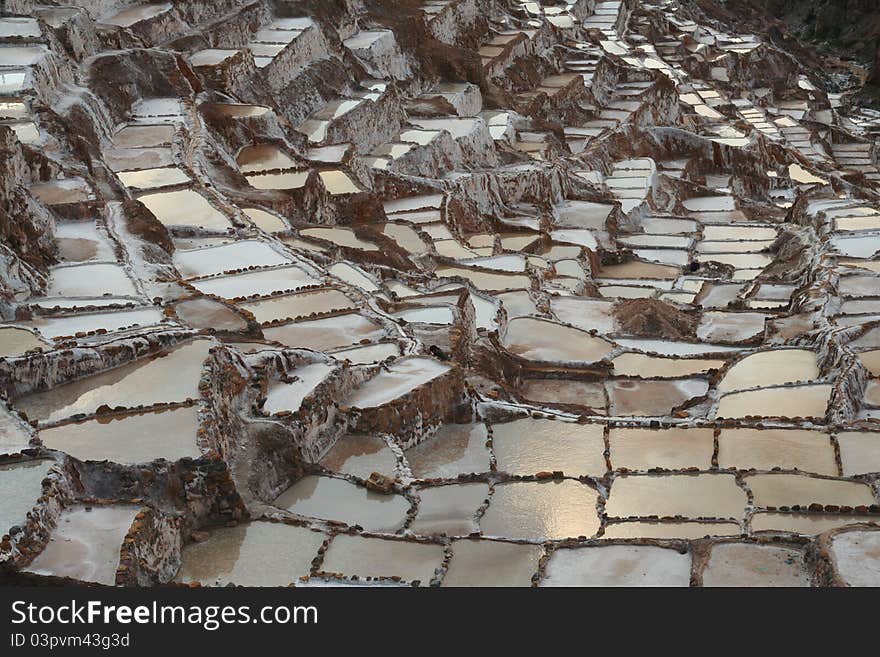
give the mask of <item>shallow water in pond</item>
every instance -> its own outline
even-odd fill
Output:
[[[119,416],[44,429],[39,432],[39,437],[46,448],[62,451],[82,461],[108,461],[124,464],[146,463],[160,458],[173,462],[183,458],[198,458],[202,455],[196,441],[196,436],[199,426],[198,407],[184,407],[171,410],[133,415]]]
[[[236,162],[243,174],[254,173],[276,169],[283,169],[298,168],[298,163],[277,146],[271,145],[252,145],[242,149],[236,158]]]
[[[713,429],[690,428],[652,429],[611,427],[609,436],[611,467],[615,469],[625,468],[632,471],[645,471],[653,468],[676,469],[696,468],[707,469],[711,468],[714,449]]]
[[[777,468],[788,470],[793,469],[834,476],[838,476],[838,469],[832,444],[829,435],[819,431],[740,428],[721,429],[718,441],[719,446],[718,461],[719,467],[724,468],[770,470]]]
[[[185,226],[224,230],[230,227],[230,222],[221,212],[211,205],[205,197],[193,190],[180,190],[182,191],[162,192],[144,195],[138,198],[156,217],[164,226]]]
[[[675,550],[652,546],[630,545],[607,546],[556,550],[548,561],[545,573],[540,585],[544,587],[560,586],[599,587],[621,586],[630,587],[687,587],[690,583],[691,560],[689,554],[682,554]]]
[[[522,317],[510,321],[502,340],[503,346],[513,353],[528,360],[543,361],[560,361],[580,363],[591,363],[599,361],[609,355],[614,349],[613,344],[582,331],[559,324],[532,318]]]
[[[226,244],[204,248],[175,252],[173,260],[181,275],[187,278],[202,277],[222,273],[230,270],[258,266],[269,266],[289,264],[289,260],[266,243],[256,240],[243,240]]]
[[[859,482],[829,479],[823,479],[794,474],[776,473],[744,476],[744,483],[753,491],[755,507],[776,507],[800,505],[806,507],[814,503],[825,505],[849,506],[854,507],[862,505],[869,506],[876,503],[870,486]]]
[[[796,417],[809,418],[821,418],[825,416],[832,389],[831,385],[814,385],[810,386],[791,386],[776,388],[769,388],[728,394],[721,398],[716,415],[720,418],[742,418],[750,416],[777,417],[792,418]]]
[[[596,509],[597,493],[587,485],[573,480],[538,482],[513,482],[496,485],[489,507],[480,520],[480,526],[484,536],[490,536],[534,540],[557,539],[594,535],[599,528],[599,520]]]
[[[364,340],[375,341],[385,338],[385,332],[378,324],[359,314],[346,314],[315,320],[297,322],[263,329],[264,338],[295,348],[305,348],[317,351],[328,351],[348,347]]]
[[[208,539],[202,542],[187,544],[182,551],[182,563],[174,581],[183,583],[196,582],[209,586],[224,586],[232,583],[241,586],[285,586],[310,573],[311,563],[327,535],[305,528],[278,523],[256,521],[232,527],[213,528]]]
[[[17,327],[3,326],[0,329],[0,358],[18,355],[39,347],[46,348],[48,344],[31,331]]]
[[[467,535],[478,530],[475,515],[489,495],[489,485],[485,483],[466,483],[418,489],[420,499],[417,516],[409,529],[419,535],[433,535],[444,534],[448,536],[460,536]]]
[[[723,393],[755,387],[814,380],[819,376],[816,353],[810,350],[796,349],[782,349],[761,352],[750,355],[739,361],[730,368],[718,386],[718,390]]]
[[[368,251],[378,251],[378,246],[371,242],[358,238],[352,230],[334,227],[332,228],[310,228],[299,231],[303,237],[325,240],[343,247]]]
[[[320,461],[321,465],[331,471],[353,475],[367,480],[374,471],[387,476],[393,478],[397,469],[397,458],[382,438],[376,436],[359,434],[342,436]]]
[[[721,360],[670,358],[664,358],[633,353],[626,353],[614,358],[612,362],[615,374],[619,376],[631,376],[645,378],[674,378],[695,375],[721,369],[726,362]]]
[[[136,296],[136,290],[131,280],[121,266],[114,264],[105,264],[101,263],[52,268],[45,296],[54,297],[100,297],[106,294],[117,296]]]
[[[0,498],[3,502],[0,506],[0,535],[5,535],[12,526],[25,526],[28,512],[37,504],[37,500],[42,494],[42,482],[55,461],[45,460],[24,461],[7,465],[0,465]]]
[[[707,393],[709,387],[708,382],[702,379],[684,379],[663,381],[643,380],[613,380],[606,383],[610,404],[611,414],[619,416],[661,416],[670,414],[672,410]]]
[[[347,310],[354,310],[356,306],[341,292],[337,290],[321,290],[304,292],[292,295],[281,296],[249,303],[241,303],[239,307],[253,314],[257,322],[263,324],[286,319],[297,319],[331,312]]]
[[[539,560],[542,554],[542,547],[534,545],[509,543],[497,541],[464,539],[456,541],[452,544],[453,555],[441,586],[454,587],[516,586],[521,587],[530,586],[533,574],[537,572]]]
[[[175,307],[175,312],[179,320],[194,328],[212,328],[218,331],[227,331],[234,332],[246,330],[247,324],[243,317],[227,306],[215,300],[204,298],[197,298],[178,303]]]
[[[301,479],[278,497],[272,504],[297,514],[320,519],[341,521],[351,525],[359,525],[368,531],[392,533],[403,527],[410,504],[406,499],[399,495],[385,495],[373,492],[342,479],[310,475]]]
[[[606,506],[606,512],[609,517],[645,517],[650,516],[667,517],[680,516],[688,518],[728,518],[739,519],[743,516],[747,501],[746,492],[738,487],[732,474],[701,474],[697,475],[624,475],[614,479]]]
[[[229,299],[257,296],[267,296],[275,293],[287,291],[294,291],[304,287],[318,285],[320,281],[310,276],[304,271],[297,267],[289,266],[208,279],[193,282],[194,287],[204,294],[214,295]]]
[[[604,454],[605,446],[603,438],[604,428],[601,424],[581,424],[541,419],[527,418],[493,425],[493,449],[496,457],[498,470],[509,474],[528,475],[544,472],[560,471],[569,476],[592,475],[601,477],[607,471]]]
[[[50,541],[43,550],[25,570],[39,574],[70,578],[114,586],[123,541],[140,509],[135,506],[95,506],[90,508],[77,506],[65,510],[59,519],[57,527],[52,531]]]
[[[145,358],[81,379],[55,387],[48,391],[35,393],[16,399],[14,405],[27,414],[29,418],[45,422],[61,420],[79,413],[90,414],[101,406],[132,408],[141,405],[150,405],[166,402],[176,402],[199,398],[198,385],[208,351],[215,343],[210,340],[195,340],[181,346],[173,348],[160,357]]]
[[[453,478],[463,473],[479,473],[488,472],[490,468],[490,453],[486,445],[488,433],[485,425],[478,423],[473,424],[448,424],[441,427],[432,437],[405,451],[405,457],[415,478],[423,479],[436,478]]]
[[[418,581],[426,587],[434,576],[435,569],[441,566],[444,556],[444,551],[441,545],[355,536],[340,534],[334,538],[325,554],[321,570],[325,572],[340,573],[350,576],[355,575],[362,577],[388,577],[397,576],[406,581]]]

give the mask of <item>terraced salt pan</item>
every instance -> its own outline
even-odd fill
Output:
[[[814,503],[825,505],[849,506],[854,507],[863,505],[868,506],[877,504],[871,487],[863,483],[849,481],[817,478],[794,474],[776,473],[751,475],[744,478],[745,483],[752,491],[756,507],[776,507],[800,505],[806,507]]]
[[[138,197],[138,201],[144,204],[157,219],[165,226],[182,226],[199,227],[207,229],[224,230],[230,227],[230,223],[227,217],[209,203],[205,197],[196,191],[187,189],[179,191],[163,192],[148,194]]]
[[[422,308],[416,308],[408,309],[395,313],[395,317],[404,320],[409,323],[417,323],[443,325],[451,325],[455,320],[455,316],[450,307],[442,306],[429,306]]]
[[[468,535],[478,530],[475,514],[489,496],[489,485],[484,483],[466,483],[419,489],[419,498],[418,513],[410,528],[414,533],[427,536],[432,535],[463,536]]]
[[[290,382],[272,381],[269,385],[263,407],[263,411],[268,414],[276,414],[284,411],[295,412],[299,410],[305,397],[312,393],[317,386],[322,382],[335,370],[336,366],[323,363],[314,363],[299,367],[289,373],[289,377],[294,380]]]
[[[705,469],[711,468],[714,449],[713,429],[691,428],[651,429],[612,427],[609,432],[610,458],[613,469],[625,468],[632,471],[645,471],[656,468],[662,468],[671,470],[692,468]]]
[[[338,360],[347,360],[354,364],[371,364],[400,356],[400,348],[394,343],[381,343],[376,345],[369,345],[336,351],[329,354]]]
[[[671,378],[686,377],[706,373],[712,370],[719,370],[725,365],[726,361],[720,360],[698,359],[691,358],[687,359],[664,358],[632,353],[626,353],[616,357],[611,361],[615,375],[646,378]]]
[[[441,585],[445,587],[484,587],[491,586],[526,587],[531,585],[532,576],[537,572],[539,560],[542,554],[542,548],[536,545],[520,544],[486,540],[463,539],[456,541],[452,544],[453,555]]]
[[[148,327],[159,325],[165,318],[161,310],[153,307],[148,308],[101,313],[79,313],[71,315],[51,316],[37,316],[28,323],[47,339],[52,340],[63,336],[72,337],[79,333],[87,333],[102,329],[110,333],[135,326]]]
[[[327,520],[340,521],[350,525],[359,525],[368,531],[392,533],[402,528],[411,504],[400,495],[385,495],[374,492],[345,480],[330,477],[309,475],[301,479],[279,496],[273,503],[276,506],[300,515]]]
[[[471,282],[477,289],[489,292],[531,288],[531,279],[527,275],[491,273],[464,267],[443,266],[437,268],[436,273],[439,278],[461,278]]]
[[[811,513],[779,513],[761,512],[753,515],[751,523],[752,532],[790,533],[808,536],[817,535],[835,529],[855,524],[868,523],[877,523],[880,527],[880,515],[831,514]]]
[[[625,417],[634,416],[648,417],[668,415],[675,409],[691,401],[704,396],[708,392],[709,384],[705,379],[680,379],[678,380],[612,380],[606,382],[611,411],[613,415]]]
[[[343,402],[344,406],[360,408],[374,408],[389,403],[451,370],[451,366],[431,358],[414,357],[397,361],[360,387]]]
[[[293,291],[303,288],[320,284],[319,280],[312,277],[299,267],[287,266],[201,280],[193,281],[192,285],[203,294],[219,296],[228,299],[242,298],[254,296],[268,296],[274,293],[286,291]]]
[[[55,461],[42,459],[18,462],[8,465],[0,465],[0,497],[4,501],[0,506],[0,535],[5,535],[13,526],[23,526],[27,520],[27,515],[36,504],[38,499],[42,494],[42,483]]]
[[[835,437],[840,449],[840,456],[843,475],[848,476],[871,473],[880,472],[880,433],[849,431],[837,433]]]
[[[519,475],[532,475],[541,472],[561,471],[569,476],[591,475],[602,477],[606,471],[604,452],[603,425],[597,424],[586,425],[549,420],[527,418],[511,422],[493,425],[493,448],[496,458],[498,471]]]
[[[153,18],[171,10],[172,8],[172,3],[168,2],[167,3],[134,5],[114,15],[99,20],[99,22],[110,25],[126,28],[130,27],[139,22]]]
[[[746,492],[738,487],[732,474],[699,474],[695,475],[623,475],[614,479],[606,506],[606,512],[609,517],[644,517],[648,516],[698,518],[725,518],[738,519],[742,517],[747,501]]]
[[[286,169],[297,168],[300,164],[277,146],[266,144],[248,146],[242,149],[236,157],[236,161],[242,173],[247,174],[262,172],[277,169]]]
[[[243,317],[224,304],[208,298],[197,298],[183,301],[174,306],[175,312],[179,320],[190,327],[199,329],[210,328],[220,331],[228,331],[233,332],[244,331],[247,327],[247,323]]]
[[[82,461],[108,461],[124,464],[146,463],[159,459],[174,461],[185,458],[201,458],[201,452],[195,439],[199,426],[198,407],[184,407],[175,409],[135,415],[118,416],[59,426],[40,430],[38,436],[46,448],[62,451]]]
[[[777,468],[788,470],[796,469],[802,471],[833,476],[838,476],[838,470],[833,447],[829,435],[818,431],[740,428],[721,429],[718,441],[719,446],[718,463],[721,468],[770,470]]]
[[[445,478],[454,478],[463,473],[479,473],[488,472],[490,468],[490,452],[486,445],[488,435],[485,425],[478,423],[472,424],[445,424],[430,438],[407,450],[405,456],[413,476],[418,479]]]
[[[213,529],[209,538],[201,542],[187,544],[182,551],[182,563],[174,581],[182,583],[198,582],[210,586],[225,586],[231,584],[242,586],[285,586],[310,573],[311,563],[327,535],[306,528],[277,523],[257,521],[238,525]]]
[[[215,344],[212,340],[195,340],[184,345],[173,348],[160,357],[145,358],[81,379],[16,399],[13,404],[30,418],[44,422],[55,422],[80,413],[87,414],[93,413],[101,406],[132,408],[141,405],[148,406],[161,403],[179,402],[199,398],[198,385],[209,349]]]
[[[333,312],[349,310],[354,310],[356,306],[340,290],[329,290],[311,291],[290,295],[281,296],[249,303],[241,303],[239,307],[253,314],[257,322],[263,324],[286,319],[294,319]]]
[[[397,576],[408,582],[419,581],[422,586],[427,586],[433,578],[436,570],[441,566],[444,556],[443,545],[363,537],[340,534],[335,536],[325,554],[321,570],[325,572],[340,573],[348,576],[371,577],[388,577]]]
[[[810,350],[796,349],[780,349],[760,352],[747,356],[733,365],[728,371],[718,386],[718,390],[724,393],[761,386],[768,386],[813,380],[819,377],[819,370],[816,360],[816,353]]]
[[[266,243],[256,240],[243,240],[217,246],[175,252],[173,259],[175,266],[184,278],[196,278],[214,275],[235,269],[245,269],[249,267],[267,267],[291,263],[288,259]]]
[[[380,249],[375,243],[364,240],[356,236],[354,232],[349,229],[335,227],[330,228],[309,228],[298,231],[303,237],[319,239],[328,241],[343,247],[368,251],[376,251]]]
[[[37,574],[69,578],[111,586],[115,584],[122,543],[140,509],[134,506],[98,506],[90,507],[78,506],[66,509],[62,514],[46,546],[25,570]]]
[[[520,387],[519,392],[524,399],[550,405],[574,405],[589,408],[597,414],[606,414],[607,399],[604,387],[601,382],[584,381],[549,378],[526,379]]]
[[[533,482],[511,482],[496,485],[489,507],[480,520],[480,526],[484,536],[515,538],[530,540],[553,540],[595,535],[599,528],[599,520],[596,510],[597,493],[587,485],[573,480]]]
[[[586,331],[595,330],[601,333],[612,333],[618,326],[613,314],[614,302],[605,300],[579,297],[555,297],[550,300],[550,308],[554,315],[561,321]]]
[[[254,188],[260,190],[289,190],[300,189],[306,186],[311,176],[311,170],[305,170],[303,171],[292,171],[294,172],[255,174],[246,176],[248,183]]]
[[[713,545],[709,560],[703,572],[703,586],[718,587],[739,587],[750,586],[773,587],[810,587],[810,577],[806,571],[803,552],[785,547],[739,543]]]
[[[880,531],[851,531],[836,536],[832,539],[830,552],[835,566],[840,577],[847,586],[856,587],[880,587]]]
[[[748,417],[823,418],[826,414],[832,389],[831,385],[813,385],[811,386],[792,386],[754,390],[727,394],[719,402],[716,416],[720,418],[743,418]]]
[[[24,354],[26,351],[38,348],[47,348],[49,344],[44,341],[36,334],[29,330],[22,328],[10,326],[0,326],[0,358],[4,358]]]
[[[583,331],[552,322],[528,317],[521,317],[510,321],[502,338],[502,345],[513,353],[528,360],[551,362],[595,363],[608,356],[615,348],[613,344],[603,339],[594,337]]]
[[[541,587],[554,586],[624,586],[687,587],[690,583],[691,560],[689,555],[674,550],[650,546],[619,545],[611,546],[568,549],[560,549],[553,552],[547,565],[544,577],[540,583]]]
[[[335,472],[353,475],[363,479],[368,479],[372,473],[377,472],[386,476],[393,478],[397,470],[397,459],[395,455],[390,449],[384,439],[373,435],[354,434],[341,437],[321,460],[320,464],[329,470]]]
[[[318,351],[329,351],[345,348],[363,341],[378,341],[385,337],[385,333],[381,326],[360,314],[344,314],[317,320],[303,321],[263,329],[264,337],[270,341],[276,341],[293,348],[303,348]]]
[[[631,522],[618,522],[607,525],[602,539],[634,539],[642,538],[692,540],[713,536],[739,536],[742,531],[740,526],[734,523],[678,522],[629,521]]]
[[[137,292],[131,280],[121,265],[101,263],[58,267],[52,268],[46,291],[46,297],[100,297],[106,295],[135,297]]]

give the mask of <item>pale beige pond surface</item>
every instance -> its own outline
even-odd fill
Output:
[[[539,541],[549,539],[553,540],[594,535],[600,527],[596,508],[597,492],[587,485],[573,480],[539,482],[513,482],[496,485],[489,507],[479,522],[483,536],[527,539]]]
[[[620,586],[633,587],[656,586],[660,587],[689,586],[691,563],[690,555],[680,553],[674,550],[650,546],[626,545],[555,550],[551,556],[540,586],[578,586],[583,587],[604,586]]]
[[[393,533],[402,528],[411,504],[400,495],[385,495],[374,492],[345,480],[331,477],[309,475],[301,479],[278,497],[272,504],[297,514],[324,520],[334,520],[344,522],[350,525],[359,525],[369,531]]]
[[[512,474],[526,475],[541,472],[561,471],[570,476],[588,475],[601,476],[606,472],[604,453],[605,445],[603,440],[604,426],[599,424],[585,425],[549,420],[527,418],[507,423],[493,425],[493,445],[498,470]]]
[[[321,569],[325,572],[341,573],[348,576],[356,575],[360,577],[388,577],[397,576],[407,581],[419,581],[422,586],[427,586],[442,563],[444,554],[442,545],[370,538],[340,534],[333,539],[325,555]]]
[[[746,492],[738,486],[733,476],[727,474],[625,475],[614,479],[606,506],[607,516],[620,518],[653,516],[664,517],[681,516],[687,518],[727,518],[738,519],[743,516],[747,500]]]
[[[672,470],[689,468],[710,469],[714,450],[713,429],[694,429],[676,428],[661,430],[634,428],[614,428],[610,429],[609,438],[612,467],[638,471],[656,468],[663,468]]]
[[[28,512],[37,504],[37,500],[42,494],[42,482],[55,462],[43,459],[27,461],[6,465],[0,465],[0,490],[3,502],[0,506],[0,534],[6,534],[11,527],[25,524]]]
[[[434,535],[461,536],[470,534],[478,530],[475,514],[489,496],[489,485],[482,483],[461,484],[418,489],[420,500],[416,518],[410,527],[411,531],[423,535]]]
[[[208,539],[202,542],[188,544],[183,548],[181,566],[174,580],[182,583],[197,582],[207,586],[224,586],[230,584],[242,586],[286,586],[309,574],[311,563],[327,535],[306,528],[277,523],[255,521],[232,527],[213,528]]]
[[[76,506],[65,510],[60,517],[57,527],[53,530],[48,544],[26,570],[37,574],[71,578],[110,586],[114,585],[123,540],[131,527],[140,508],[135,506]]]
[[[493,586],[524,587],[531,586],[532,576],[537,572],[538,562],[542,553],[542,547],[534,545],[509,543],[497,541],[462,539],[454,542],[452,546],[453,556],[441,586],[450,587],[480,587]]]
[[[471,424],[469,425],[445,425],[438,430],[434,436],[406,451],[405,456],[414,477],[424,479],[442,477],[452,478],[464,473],[480,473],[489,471],[490,453],[486,445],[488,433],[484,424]]]
[[[82,461],[109,461],[125,464],[145,463],[158,459],[174,461],[184,458],[199,458],[202,454],[196,442],[196,434],[199,427],[198,407],[194,406],[134,415],[117,416],[58,426],[41,430],[38,435],[46,448],[62,451]]]
[[[341,437],[321,460],[320,464],[331,471],[353,475],[367,480],[372,473],[377,472],[386,476],[392,477],[397,469],[397,458],[382,438],[369,435],[354,434]]]
[[[141,405],[148,406],[164,402],[178,402],[199,398],[198,385],[208,352],[214,343],[210,340],[195,340],[170,350],[159,357],[141,359],[113,369],[41,392],[35,393],[15,400],[14,405],[26,413],[31,418],[46,422],[61,420],[79,413],[92,414],[101,406],[132,408]]]
[[[709,560],[703,572],[703,585],[713,587],[735,587],[750,586],[773,587],[803,587],[810,586],[810,578],[806,571],[803,553],[797,550],[781,547],[740,543],[718,544],[712,548]]]

